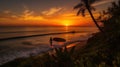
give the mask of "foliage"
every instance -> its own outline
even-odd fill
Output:
[[[66,46],[63,48],[56,48],[55,51],[56,53],[52,55],[52,58],[57,62],[55,63],[59,66],[56,67],[73,67],[74,65],[74,60],[73,53],[75,49],[75,46],[70,49],[72,50],[68,50],[66,47]]]
[[[99,18],[98,19],[100,22],[101,20],[104,26],[103,29],[105,30],[103,31],[110,32],[120,32],[119,29],[120,31],[120,19],[119,21],[120,17],[120,11],[119,13],[120,9],[120,0],[117,2],[119,3],[112,2],[112,6],[110,7],[105,11],[101,12]]]
[[[92,4],[96,1],[94,0],[81,0],[81,2],[75,6],[74,5],[74,9],[79,9],[77,13],[78,16],[81,12],[82,16],[85,16],[85,13],[88,8],[91,10],[94,10],[95,12],[95,8],[92,6],[90,5]]]
[[[74,61],[73,52],[74,54],[75,46],[68,50],[66,47],[66,46],[62,48],[55,48],[55,53],[51,54],[52,53],[48,54],[50,53],[43,54],[42,56],[37,55],[39,56],[32,56],[28,58],[22,58],[16,59],[13,61],[8,63],[1,66],[0,67],[74,67],[75,66]]]

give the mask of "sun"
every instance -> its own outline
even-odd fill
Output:
[[[65,24],[65,26],[71,26],[69,24]]]
[[[70,26],[71,25],[71,21],[69,20],[65,20],[62,22],[64,26]]]

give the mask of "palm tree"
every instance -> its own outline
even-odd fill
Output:
[[[99,26],[92,13],[91,10],[95,10],[95,8],[91,6],[96,0],[80,0],[82,1],[73,8],[75,9],[79,9],[77,13],[77,17],[81,12],[82,16],[85,16],[85,12],[87,9],[91,17],[95,24],[102,33],[103,31],[100,26]]]

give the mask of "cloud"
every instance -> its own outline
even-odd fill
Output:
[[[23,5],[24,10],[20,16],[20,18],[19,16],[20,20],[26,20],[30,21],[30,20],[34,21],[39,20],[43,20],[43,16],[37,15],[37,13],[32,10],[29,9],[27,5],[23,4],[22,7]]]
[[[30,16],[34,14],[34,12],[27,9],[28,10],[24,10],[23,12],[23,16],[28,17],[26,16]]]
[[[62,8],[50,8],[50,9],[42,12],[42,14],[47,15],[52,15],[60,11]]]
[[[16,12],[4,11],[2,16],[5,16],[3,21],[3,19],[1,20],[0,18],[0,23],[5,22],[6,22],[6,25],[10,25],[11,22],[11,25],[16,25],[20,26],[21,25],[25,26],[29,25],[27,26],[31,25],[30,26],[34,25],[32,26],[36,25],[34,26],[50,25],[66,25],[64,24],[72,25],[76,25],[80,24],[82,26],[84,22],[84,26],[86,23],[86,21],[89,22],[89,18],[84,18],[80,16],[78,18],[74,13],[74,12],[72,13],[68,11],[65,12],[62,8],[52,8],[47,11],[43,11],[43,14],[45,15],[39,15],[35,12],[32,10],[26,9],[19,14],[16,14]],[[16,18],[15,20],[13,19]],[[63,13],[62,11],[63,11],[64,11]],[[59,13],[61,14],[58,14]]]
[[[34,15],[34,11],[31,11],[27,9],[23,11],[23,14],[18,18],[21,20],[31,20],[34,21],[43,20],[45,19],[41,16],[37,15],[38,16]]]
[[[12,11],[8,10],[3,10],[5,11],[0,12],[0,19],[10,19],[8,20],[13,19],[11,20],[16,19],[17,19],[17,17]]]
[[[8,10],[4,10],[6,11],[3,11],[3,13],[8,14],[12,12]]]
[[[16,13],[8,10],[3,10],[5,11],[0,12],[0,20],[7,20],[5,21],[10,20],[8,21],[12,20],[10,21],[14,20],[12,19],[17,20],[19,21],[20,20],[24,21],[22,20],[33,21],[43,21],[44,19],[44,17],[39,15],[34,15],[34,11],[32,11],[27,9],[25,10],[20,14],[15,15],[17,14]]]
[[[92,5],[93,6],[97,6],[108,3],[115,1],[116,0],[101,0],[97,2]]]

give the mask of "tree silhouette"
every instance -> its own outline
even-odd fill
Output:
[[[79,9],[77,13],[77,17],[81,12],[82,16],[85,16],[85,12],[87,9],[91,17],[95,24],[102,33],[103,31],[100,26],[99,26],[92,13],[91,10],[95,10],[95,8],[91,6],[96,0],[81,0],[81,2],[75,6],[74,5],[74,9]]]
[[[112,6],[108,8],[108,9],[106,14],[113,15],[110,17],[117,18],[120,16],[120,11],[119,13],[120,9],[120,0],[118,0],[118,3],[114,2],[112,2]]]
[[[110,7],[107,7],[109,8],[105,11],[103,11],[101,12],[99,18],[98,16],[98,21],[101,21],[104,25],[103,29],[101,29],[105,31],[108,32],[106,31],[112,32],[110,31],[115,32],[119,31],[120,27],[120,19],[119,21],[120,17],[120,11],[119,13],[120,9],[120,0],[118,0],[117,4],[116,2],[112,2]]]

